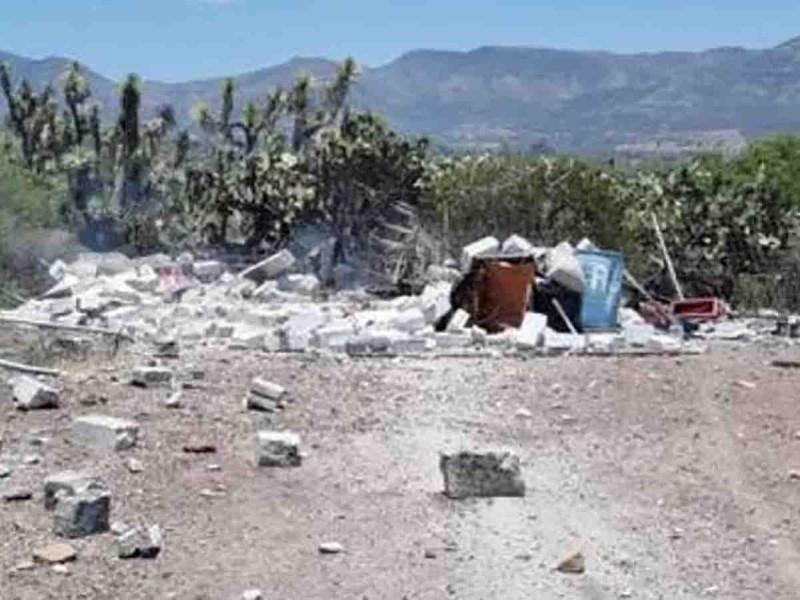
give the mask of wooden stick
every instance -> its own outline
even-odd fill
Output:
[[[557,311],[564,322],[567,326],[571,333],[575,335],[579,335],[579,333],[567,315],[559,301],[553,297],[552,302]]]
[[[651,212],[653,226],[666,263],[671,280],[680,300],[683,300],[685,297],[679,282],[662,233],[656,214]]]
[[[6,360],[0,358],[0,366],[9,369],[32,374],[44,375],[57,377],[61,376],[61,372],[57,370],[29,365]]]
[[[3,323],[14,325],[28,326],[37,327],[43,329],[49,329],[69,331],[80,333],[112,336],[129,341],[135,341],[132,337],[124,333],[101,328],[56,323],[4,316],[0,315],[0,324]]]

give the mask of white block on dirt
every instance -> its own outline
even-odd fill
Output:
[[[346,319],[338,319],[318,329],[312,334],[311,345],[318,348],[328,349],[343,350],[349,340],[358,334],[358,328],[354,322]]]
[[[133,369],[131,380],[131,384],[143,387],[148,387],[171,386],[173,379],[173,372],[170,368],[161,366],[140,366]]]
[[[59,391],[30,376],[24,375],[20,375],[8,381],[12,388],[13,397],[16,407],[20,410],[31,410],[57,408],[59,405]]]
[[[412,308],[397,313],[388,321],[387,325],[391,328],[408,333],[412,333],[424,329],[427,323],[424,313],[418,308]]]
[[[583,272],[574,250],[569,242],[562,242],[548,252],[547,259],[548,268],[547,273],[548,277],[568,289],[577,292],[583,292],[584,287]]]
[[[516,346],[521,349],[529,349],[541,347],[544,342],[544,335],[547,328],[547,316],[542,314],[531,312],[527,312],[519,329],[514,334]]]
[[[526,239],[516,234],[513,234],[506,239],[502,244],[501,253],[505,256],[533,256],[534,252],[534,246]]]
[[[138,424],[132,421],[117,418],[103,415],[88,415],[74,419],[71,430],[71,438],[74,443],[86,447],[99,450],[118,451],[133,447],[137,442],[139,430]]]
[[[296,258],[289,250],[285,249],[246,269],[239,274],[239,277],[251,279],[260,284],[264,280],[276,278],[292,269],[296,262]]]
[[[459,308],[452,315],[449,322],[448,322],[446,330],[450,332],[459,332],[465,329],[470,319],[470,314]]]
[[[519,457],[511,451],[469,452],[463,451],[453,454],[443,453],[440,457],[440,468],[444,481],[444,492],[447,497],[455,499],[474,497],[520,497],[525,495],[525,483],[522,478]]]
[[[73,495],[90,489],[101,490],[105,489],[105,485],[99,480],[95,474],[89,471],[80,471],[66,470],[49,476],[45,479],[44,486],[44,505],[47,510],[51,510],[56,506],[57,502],[58,494]]]
[[[202,283],[210,283],[218,279],[225,272],[225,266],[223,262],[212,260],[194,262],[194,274]]]
[[[646,323],[642,324],[630,323],[623,328],[623,333],[626,343],[631,346],[638,347],[647,347],[651,339],[657,334],[656,330],[654,326]]]
[[[585,336],[568,333],[557,332],[547,327],[544,333],[544,347],[548,350],[556,352],[571,351],[576,351],[585,349],[586,345],[586,341]]]
[[[281,400],[287,393],[287,389],[280,385],[262,378],[255,377],[252,381],[250,391],[253,394],[273,400]]]
[[[289,432],[258,431],[257,436],[257,461],[259,466],[268,467],[295,467],[301,465],[302,459],[299,449],[301,441],[299,435]]]
[[[494,255],[498,253],[500,249],[500,243],[494,236],[488,236],[472,243],[466,246],[462,249],[461,262],[461,268],[463,272],[467,272],[471,267],[473,259],[481,257]]]
[[[66,274],[67,270],[67,266],[62,260],[58,259],[50,265],[48,269],[48,273],[52,279],[52,280],[56,282],[61,281]]]
[[[433,324],[450,310],[450,296],[452,285],[446,282],[440,282],[435,284],[429,284],[424,288],[422,293],[419,298],[419,305],[424,315],[426,324]]]
[[[281,277],[278,281],[278,289],[285,292],[309,296],[316,294],[320,289],[321,285],[319,280],[315,275],[307,274],[288,274]]]

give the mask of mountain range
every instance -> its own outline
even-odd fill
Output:
[[[737,132],[748,138],[779,132],[800,130],[800,37],[769,49],[719,48],[696,52],[667,52],[627,54],[520,47],[484,47],[465,52],[430,50],[414,50],[381,67],[364,68],[352,96],[353,105],[382,113],[394,127],[406,133],[428,135],[441,145],[456,149],[553,148],[561,152],[606,153],[615,147],[634,148],[665,135],[701,139],[707,131],[716,140],[721,130]],[[331,78],[337,63],[323,58],[295,58],[278,65],[235,76],[238,102],[262,98],[274,86],[288,87],[299,73],[308,72],[317,80]],[[199,102],[217,103],[222,78],[176,83],[144,81],[143,107],[147,113],[168,102],[184,122],[188,122],[191,107]],[[0,60],[8,62],[16,78],[26,77],[37,88],[57,81],[71,61],[65,58],[31,59],[0,51]],[[118,83],[86,67],[93,93],[110,117],[117,103]]]

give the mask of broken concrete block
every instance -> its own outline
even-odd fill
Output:
[[[446,331],[450,332],[459,332],[465,329],[470,319],[469,313],[459,308],[452,315],[447,325]]]
[[[131,384],[141,387],[150,387],[171,386],[173,379],[173,372],[170,368],[162,366],[139,366],[133,370],[131,378]]]
[[[154,268],[147,264],[143,264],[134,270],[121,276],[126,284],[138,292],[147,293],[152,293],[156,291],[160,282],[160,278]]]
[[[568,333],[557,332],[547,327],[544,333],[544,347],[549,351],[555,352],[576,351],[580,351],[586,349],[586,340],[585,336]]]
[[[258,431],[257,436],[257,461],[259,466],[272,467],[295,467],[301,465],[302,459],[299,450],[300,438],[297,434],[286,432]]]
[[[137,423],[131,421],[103,415],[89,415],[74,419],[72,426],[72,439],[76,444],[86,447],[101,450],[111,450],[116,451],[128,449],[135,445],[138,437],[139,427]]]
[[[547,257],[547,277],[555,281],[570,290],[581,293],[583,292],[584,286],[583,270],[576,256],[573,248],[569,242],[562,242],[548,252]]]
[[[256,394],[248,393],[245,398],[243,403],[245,410],[252,410],[270,413],[274,413],[279,409],[278,402]]]
[[[504,256],[532,256],[535,250],[533,245],[526,239],[516,234],[513,234],[504,241],[502,245],[501,252]]]
[[[380,332],[369,331],[356,335],[345,343],[345,351],[349,354],[353,355],[386,353],[390,351],[392,344],[392,340],[386,333]]]
[[[294,267],[296,260],[293,254],[288,250],[284,249],[264,260],[246,269],[239,274],[239,278],[245,278],[250,279],[259,284],[268,279],[274,279],[287,272]]]
[[[525,495],[525,484],[521,476],[519,457],[509,451],[495,451],[478,453],[464,451],[454,454],[442,454],[440,458],[440,467],[444,480],[444,492],[446,496],[456,499],[472,497],[516,497]]]
[[[74,495],[87,490],[102,490],[106,489],[104,484],[92,473],[88,471],[77,471],[67,470],[52,475],[46,478],[44,484],[44,505],[47,510],[52,510],[56,506],[58,494]]]
[[[308,311],[291,317],[284,325],[281,329],[282,337],[282,344],[281,349],[285,351],[298,352],[306,351],[309,348],[314,331],[323,326],[329,321],[329,317],[317,311]]]
[[[638,347],[645,347],[649,344],[651,339],[656,335],[656,330],[653,325],[645,323],[642,324],[630,323],[624,327],[623,332],[626,343],[631,346]]]
[[[205,283],[210,283],[218,279],[224,272],[226,267],[223,262],[212,260],[207,260],[205,261],[195,262],[193,271],[196,278]]]
[[[42,547],[33,551],[33,556],[34,562],[53,565],[73,561],[77,556],[77,551],[70,545],[62,543],[57,543]]]
[[[53,530],[56,535],[69,538],[76,538],[104,532],[109,530],[110,507],[111,494],[106,490],[87,489],[72,495],[68,495],[62,492],[57,495],[57,501],[53,515]]]
[[[154,525],[147,528],[137,528],[129,529],[121,533],[116,539],[117,554],[119,558],[124,559],[136,558],[149,559],[156,558],[162,549],[163,539],[161,530],[158,525]]]
[[[49,386],[30,376],[24,375],[20,375],[10,380],[14,400],[16,407],[20,410],[29,410],[55,408],[59,407],[59,390]]]
[[[58,259],[50,265],[48,269],[48,273],[52,279],[56,282],[60,281],[65,275],[67,270],[67,266],[62,260]]]
[[[514,340],[518,348],[523,349],[539,348],[544,342],[544,333],[547,328],[547,316],[543,314],[531,312],[527,312],[519,329],[514,334]]]
[[[451,308],[450,297],[452,287],[452,283],[443,282],[439,282],[435,284],[430,284],[425,287],[419,298],[419,305],[423,313],[426,324],[433,324],[448,312]]]
[[[488,236],[472,243],[466,246],[462,249],[461,262],[461,268],[463,272],[467,272],[471,267],[473,259],[481,257],[495,255],[499,252],[500,244],[498,240],[492,236]]]
[[[358,334],[358,328],[354,322],[346,319],[339,319],[319,328],[312,333],[311,344],[315,347],[336,350],[344,350],[348,341]]]
[[[279,400],[285,397],[287,393],[287,389],[277,384],[258,377],[253,379],[250,390],[251,393],[272,400]]]
[[[389,327],[402,332],[411,333],[424,329],[427,323],[425,316],[421,310],[417,308],[413,308],[396,313],[387,324]]]
[[[321,286],[319,279],[315,275],[293,274],[288,274],[281,277],[278,281],[278,290],[286,292],[309,296],[316,294],[319,290]]]

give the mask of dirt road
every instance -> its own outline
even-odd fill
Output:
[[[532,599],[679,599],[702,598],[794,600],[800,597],[800,485],[789,472],[800,467],[799,371],[771,367],[766,353],[717,351],[700,357],[621,359],[351,359],[259,355],[206,350],[191,361],[207,370],[205,388],[184,391],[184,409],[164,408],[167,391],[141,390],[124,384],[124,370],[142,358],[122,356],[110,367],[79,365],[70,375],[61,410],[18,414],[3,396],[0,462],[31,454],[41,457],[38,464],[17,466],[2,486],[29,486],[36,494],[32,501],[0,505],[0,597],[4,600],[57,598],[234,599],[250,588],[261,588],[266,599]],[[19,571],[36,547],[52,541],[51,516],[41,506],[41,482],[49,472],[88,466],[99,472],[113,492],[112,521],[158,523],[165,531],[165,547],[158,559],[123,561],[116,557],[111,533],[73,541],[80,554],[64,575],[44,566]],[[519,453],[528,490],[526,498],[450,501],[441,496],[438,451],[461,448],[511,447]],[[139,446],[122,453],[92,453],[69,445],[67,433],[72,417],[94,412],[134,418],[142,425]],[[268,427],[294,430],[302,435],[306,457],[297,469],[258,469],[254,463],[255,430]],[[282,383],[291,390],[292,403],[275,417],[244,410],[241,403],[253,375]],[[588,561],[585,575],[564,575],[552,568],[572,550],[581,550]],[[215,455],[187,455],[181,448],[190,436],[215,443]],[[343,544],[341,555],[320,555],[318,545],[331,540]],[[144,472],[131,474],[125,463],[133,456],[144,464]],[[106,405],[84,406],[92,394],[106,397]]]

